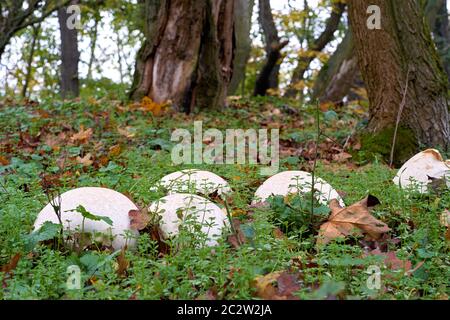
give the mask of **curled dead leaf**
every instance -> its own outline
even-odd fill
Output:
[[[331,200],[329,205],[331,212],[327,222],[321,225],[317,242],[319,244],[325,244],[336,238],[340,238],[352,235],[365,234],[368,239],[378,240],[384,233],[390,231],[390,228],[383,222],[377,219],[370,214],[369,207],[373,207],[379,203],[377,198],[369,195],[368,197],[348,207],[344,208],[341,207],[336,199]]]

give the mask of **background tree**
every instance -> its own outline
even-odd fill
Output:
[[[234,45],[234,1],[230,0],[219,1],[199,0],[176,0],[172,1],[162,0],[141,2],[142,8],[145,18],[144,32],[146,40],[144,45],[138,53],[133,87],[130,95],[132,99],[140,99],[146,95],[160,103],[171,100],[176,109],[191,112],[196,105],[200,108],[216,108],[224,106],[233,71]]]
[[[280,68],[281,50],[287,45],[288,41],[280,41],[270,5],[270,0],[259,0],[259,23],[263,33],[266,55],[266,61],[257,78],[254,91],[254,95],[266,95],[267,90],[272,89],[277,89],[279,82],[279,74]]]
[[[338,1],[336,2],[332,2],[332,7],[330,16],[326,22],[326,26],[324,30],[320,35],[320,36],[313,40],[308,49],[316,54],[308,54],[300,56],[295,69],[294,69],[289,88],[286,92],[285,97],[295,97],[299,90],[298,90],[296,85],[304,78],[305,73],[309,67],[311,63],[316,57],[317,53],[322,51],[326,46],[329,43],[333,40],[334,34],[338,28],[340,23],[341,18],[345,10],[346,4],[342,2]]]
[[[7,45],[12,37],[19,31],[31,25],[39,23],[46,19],[49,15],[59,8],[66,5],[71,0],[2,0],[0,3],[0,57],[4,52]]]
[[[439,146],[448,147],[450,139],[450,122],[447,101],[447,78],[442,66],[421,8],[416,0],[348,0],[349,16],[354,36],[355,47],[359,62],[359,66],[367,88],[370,105],[370,116],[368,128],[371,133],[379,133],[397,126],[397,118],[401,119],[400,123],[401,127],[412,131],[417,141],[425,146],[435,147]],[[370,30],[367,26],[367,9],[370,5],[377,5],[381,8],[382,22],[382,30]]]
[[[251,51],[251,42],[250,33],[252,25],[252,17],[254,4],[254,0],[236,0],[235,3],[234,16],[235,26],[234,30],[236,46],[235,53],[233,73],[231,81],[229,85],[228,93],[231,94],[235,93],[240,83],[245,80],[246,67]]]
[[[80,93],[80,88],[78,71],[78,67],[80,55],[78,48],[78,33],[77,28],[68,24],[69,19],[72,19],[73,13],[69,13],[66,7],[58,8],[58,17],[61,39],[61,74],[60,89],[62,98],[78,97]],[[78,5],[80,1],[78,0],[71,0],[68,5]]]

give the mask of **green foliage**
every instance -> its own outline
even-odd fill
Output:
[[[109,217],[105,216],[101,216],[95,215],[87,211],[83,206],[79,205],[76,209],[71,210],[67,210],[70,212],[80,212],[84,219],[88,219],[94,221],[103,221],[107,223],[108,225],[112,226],[113,224],[112,220]]]
[[[321,205],[314,197],[314,202],[312,203],[311,197],[311,192],[303,194],[294,194],[287,197],[279,196],[272,196],[268,199],[271,209],[274,213],[273,220],[275,224],[279,226],[282,231],[287,234],[295,232],[308,233],[317,229],[327,218],[330,212],[329,206]]]

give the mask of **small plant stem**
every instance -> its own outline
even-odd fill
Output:
[[[392,145],[390,155],[390,159],[389,166],[392,167],[393,165],[394,158],[394,154],[397,137],[398,130],[401,118],[402,113],[406,103],[406,98],[409,85],[409,80],[410,68],[408,68],[408,69],[403,97],[401,102],[397,116],[395,129],[394,132]]]
[[[310,224],[312,223],[314,211],[314,204],[315,196],[314,192],[315,180],[315,173],[317,165],[318,151],[321,133],[320,130],[320,124],[319,105],[319,101],[317,101],[316,104],[316,123],[317,135],[315,145],[315,153],[312,171],[312,175],[311,196],[311,207]]]
[[[238,243],[239,244],[241,245],[242,244],[240,240],[236,230],[234,226],[230,209],[226,199],[224,199],[224,202],[227,214],[228,219],[230,223],[230,225],[232,232],[235,236]]]

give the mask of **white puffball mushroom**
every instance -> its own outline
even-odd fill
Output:
[[[179,234],[179,226],[189,217],[197,222],[201,224],[201,232],[205,235],[207,235],[206,246],[213,246],[218,245],[217,238],[221,236],[223,229],[229,225],[228,218],[225,211],[209,200],[196,195],[184,194],[172,194],[155,201],[149,208],[149,212],[158,213],[161,217],[160,227],[162,232],[162,236],[166,239]]]
[[[127,231],[137,235],[137,231],[132,231],[130,228],[129,210],[139,210],[134,203],[124,195],[120,193],[110,189],[94,187],[82,187],[65,192],[60,196],[61,204],[61,216],[64,229],[72,231],[81,230],[83,218],[82,214],[76,211],[71,211],[81,205],[90,213],[97,216],[105,216],[111,219],[113,223],[112,226],[103,221],[94,221],[86,218],[84,224],[84,232],[96,233],[97,232],[113,236],[112,247],[116,250],[123,248],[126,244],[130,249],[135,246],[135,239],[126,236],[125,232]],[[58,224],[59,222],[51,203],[48,203],[38,215],[37,219],[33,225],[36,231],[47,221]]]
[[[428,149],[417,154],[407,161],[399,170],[393,181],[397,185],[402,188],[408,189],[414,188],[421,193],[426,193],[428,190],[428,185],[432,180],[429,178],[442,179],[446,180],[447,187],[450,187],[450,160],[444,161],[438,150],[432,149]]]
[[[167,189],[169,194],[178,193],[199,193],[207,196],[217,191],[219,195],[223,195],[230,194],[232,191],[227,181],[221,177],[211,172],[194,169],[189,169],[172,173],[163,177],[159,182],[159,184]]]
[[[312,181],[312,177],[311,173],[300,171],[286,171],[277,174],[267,179],[257,190],[254,197],[253,204],[260,202],[265,202],[272,195],[278,196],[277,195],[285,196],[289,194],[294,194],[299,193],[303,194],[311,191]],[[337,199],[343,208],[345,205],[342,199],[334,188],[321,178],[315,177],[314,180],[314,188],[317,192],[317,199],[321,204],[326,205],[333,199]]]

